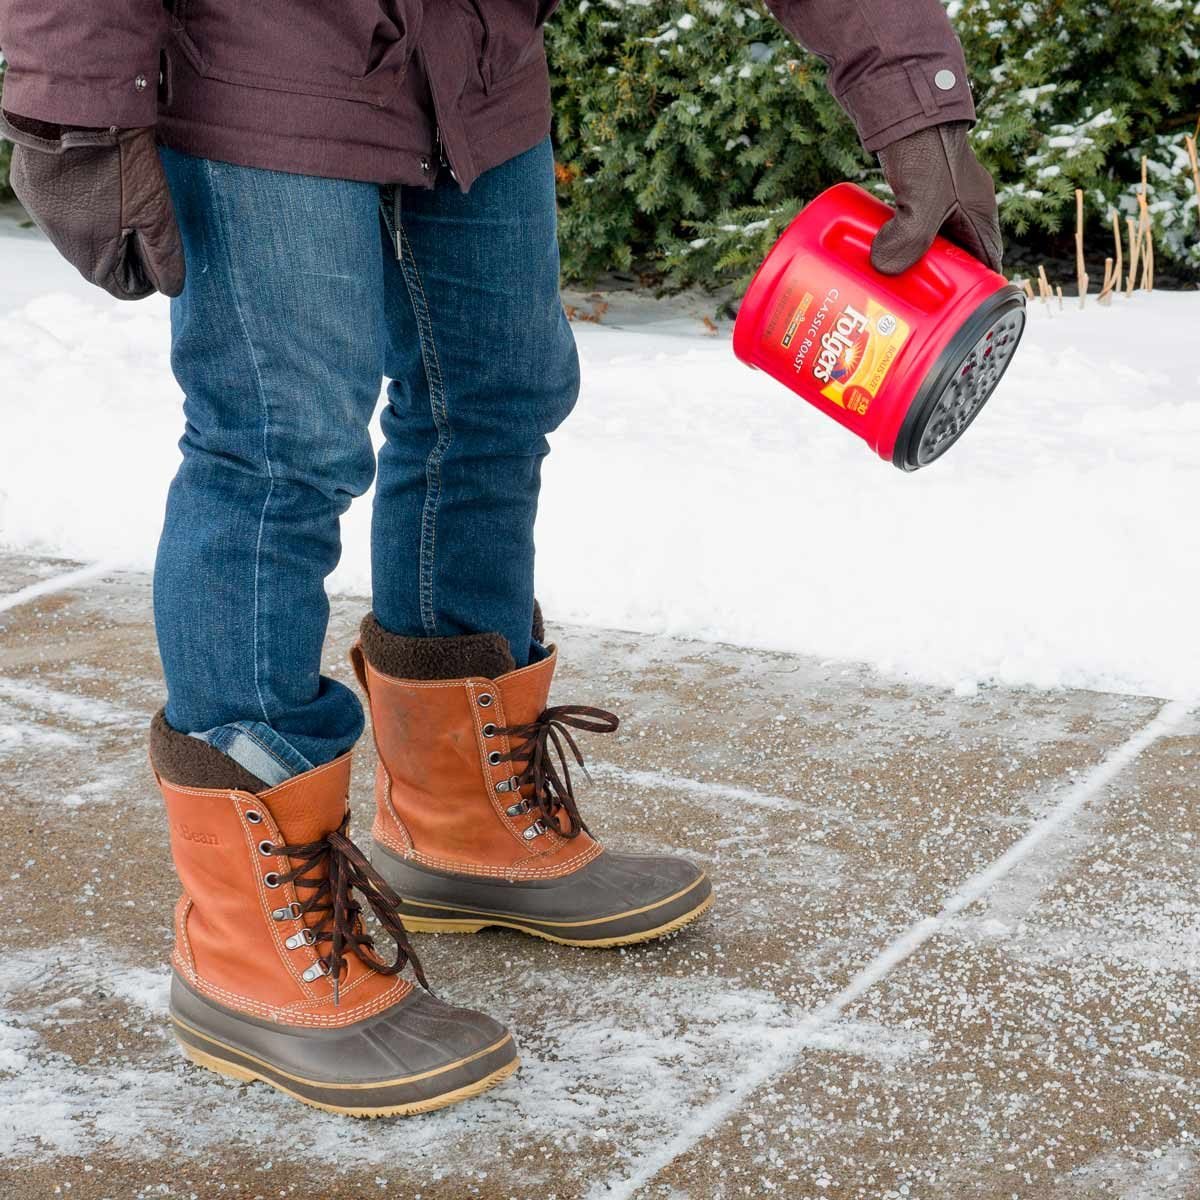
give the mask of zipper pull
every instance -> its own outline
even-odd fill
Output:
[[[456,173],[447,156],[440,132],[440,128],[435,126],[435,148],[440,166],[449,173],[451,179],[457,182],[458,178]]]

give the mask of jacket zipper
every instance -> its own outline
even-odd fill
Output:
[[[454,169],[447,156],[443,140],[440,131],[440,127],[435,125],[434,135],[435,149],[437,159],[441,167],[449,172],[451,178],[458,183],[458,178]]]

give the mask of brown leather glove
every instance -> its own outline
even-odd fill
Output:
[[[63,255],[87,279],[120,300],[137,300],[158,291],[172,297],[182,292],[185,275],[184,254],[168,188],[158,155],[153,128],[122,130],[65,128],[3,112],[0,116],[0,133],[14,143],[9,183],[31,217]]]
[[[881,149],[877,154],[896,199],[897,214],[879,232],[872,247],[871,262],[878,271],[891,275],[905,271],[923,256],[939,232],[999,272],[1003,251],[993,178],[975,157],[966,135],[970,124],[960,120],[923,129]]]

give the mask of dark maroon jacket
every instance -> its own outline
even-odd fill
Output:
[[[7,111],[68,126],[157,126],[164,143],[188,153],[248,165],[329,177],[414,184],[430,181],[440,147],[464,189],[481,173],[539,142],[550,129],[550,98],[541,27],[559,0],[0,0],[0,46],[9,64],[2,104]],[[767,0],[771,9],[796,39],[830,63],[829,88],[854,120],[866,147],[872,151],[929,124],[974,118],[963,56],[939,0]]]

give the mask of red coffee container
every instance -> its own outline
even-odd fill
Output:
[[[842,183],[820,194],[791,222],[758,270],[745,296],[735,324],[733,346],[740,360],[763,370],[863,439],[875,452],[906,472],[928,465],[951,447],[981,410],[1010,363],[1025,326],[1025,294],[963,250],[940,237],[920,262],[900,276],[881,275],[870,264],[871,241],[894,211],[854,184]]]

